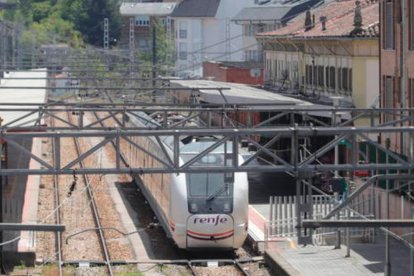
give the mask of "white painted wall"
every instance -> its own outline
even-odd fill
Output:
[[[379,59],[374,59],[376,60],[367,60],[366,65],[366,80],[367,78],[366,87],[366,98],[367,108],[371,107],[371,106],[376,104],[377,108],[379,105],[378,106],[379,89]]]
[[[180,50],[180,43],[187,43],[187,49],[188,53],[195,52],[199,53],[189,54],[186,61],[177,59],[176,66],[179,76],[202,77],[202,62],[208,60],[216,60],[243,61],[243,53],[242,26],[236,24],[231,22],[231,18],[235,16],[241,9],[247,6],[253,5],[254,0],[221,0],[217,13],[215,18],[174,18],[175,22],[176,32],[178,35],[180,22],[186,21],[188,27],[187,34],[187,39],[180,39],[177,35],[176,39],[176,48],[178,53]],[[238,37],[230,40],[230,54],[228,58],[226,55],[226,38]],[[229,32],[226,32],[226,24],[229,23]],[[201,49],[203,49],[202,53],[197,52]]]

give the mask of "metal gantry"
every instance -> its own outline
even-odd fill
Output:
[[[244,104],[228,104],[222,92],[227,87],[199,88],[155,87],[161,93],[195,93],[199,90],[216,90],[223,98],[223,105],[189,104],[140,103],[135,102],[83,103],[71,97],[71,102],[59,102],[43,104],[0,104],[0,117],[7,112],[20,113],[18,117],[4,123],[0,128],[0,140],[20,153],[28,156],[41,165],[40,169],[0,167],[0,176],[17,175],[39,175],[84,174],[122,174],[220,172],[284,172],[296,177],[297,199],[303,194],[307,196],[312,193],[314,175],[323,172],[354,172],[358,170],[369,170],[372,176],[335,207],[322,221],[313,219],[309,207],[313,202],[296,202],[297,220],[297,235],[299,243],[310,243],[313,232],[302,232],[304,227],[313,228],[329,224],[344,227],[358,225],[394,226],[412,226],[412,221],[398,221],[386,220],[370,222],[327,220],[334,217],[356,197],[375,182],[386,179],[410,183],[414,180],[411,172],[414,168],[414,109],[361,109],[296,107],[278,106],[274,104],[255,104],[251,106]],[[49,67],[46,61],[43,65],[50,74],[47,79],[52,81],[56,73],[68,73],[67,80],[80,80],[79,90],[96,91],[109,97],[108,91],[118,91],[126,94],[138,91],[153,91],[153,79],[140,79],[131,77],[131,67],[120,67],[130,59],[128,51],[116,53],[103,50],[87,49],[61,58],[61,62]],[[98,167],[81,167],[79,163],[103,150],[111,142],[126,144],[131,150],[156,158],[155,166],[122,167],[118,161],[111,164],[102,164]],[[190,136],[217,136],[212,145],[189,160],[180,162],[180,140]],[[61,156],[66,138],[83,138],[94,137],[95,144],[77,158],[63,164]],[[41,155],[36,155],[15,142],[20,137],[53,140],[54,159],[48,163]],[[195,165],[200,159],[230,141],[233,146],[224,155],[235,162],[226,162],[225,166],[202,167]],[[393,135],[405,138],[406,156],[394,152],[380,142]],[[370,146],[373,151],[386,155],[393,163],[372,161],[359,149],[362,143]],[[152,139],[164,154],[159,156],[135,142],[138,137]],[[157,119],[158,123],[140,127],[129,124],[132,118],[141,119],[141,111]],[[238,145],[249,145],[255,149],[242,164],[237,163],[239,153],[248,151]],[[46,117],[52,117],[65,125],[58,128],[44,124]],[[348,158],[338,162],[338,147],[347,148]],[[256,114],[266,114],[266,119],[254,125],[251,118]],[[161,142],[167,135],[174,139],[169,152],[165,145]],[[76,124],[65,119],[65,111],[77,116]],[[171,123],[167,118],[170,113],[180,114],[181,119]],[[335,155],[335,162],[320,162],[327,155]],[[0,89],[39,89],[39,87],[0,87]],[[114,127],[102,127],[101,122],[117,121]],[[149,85],[136,86],[126,81],[140,81]],[[383,117],[396,118],[392,122],[381,123]],[[324,140],[324,145],[311,146],[313,141]],[[120,157],[121,149],[118,145],[115,149],[117,161]],[[103,66],[91,66],[86,63],[89,59]],[[4,62],[2,70],[7,70],[20,64],[9,66]],[[86,115],[94,112],[102,114],[101,118]],[[257,164],[254,159],[272,160]],[[192,126],[187,122],[197,122],[197,127]],[[34,58],[42,59],[42,55],[35,54]],[[40,89],[54,89],[50,85]],[[114,73],[113,67],[121,69]],[[263,143],[259,142],[260,138],[265,138]],[[69,87],[61,89],[74,89]]]
[[[152,154],[133,143],[134,137],[151,137],[158,141],[164,136],[174,136],[175,146],[185,136],[215,136],[220,137],[210,149],[197,156],[193,163],[228,140],[238,145],[242,140],[258,148],[244,164],[235,163],[226,167],[209,167],[208,170],[227,171],[261,171],[288,172],[298,175],[324,171],[387,170],[412,170],[414,165],[411,157],[407,159],[390,151],[378,141],[377,137],[395,134],[404,135],[410,139],[410,145],[414,146],[414,127],[409,125],[403,127],[377,123],[376,118],[387,112],[397,112],[396,110],[368,109],[357,109],[351,110],[357,115],[341,121],[333,126],[308,114],[325,113],[327,117],[352,112],[348,109],[316,109],[296,110],[270,107],[265,105],[259,109],[243,106],[201,107],[184,107],[168,105],[154,105],[134,106],[123,104],[111,104],[111,107],[100,104],[83,105],[76,103],[72,104],[44,105],[37,107],[20,106],[13,104],[0,104],[0,117],[2,112],[22,112],[21,116],[2,125],[0,136],[10,147],[14,147],[18,150],[25,150],[13,141],[21,136],[36,138],[49,138],[57,141],[67,137],[98,137],[101,141],[80,157],[67,164],[46,164],[40,156],[34,156],[28,152],[24,152],[45,166],[43,170],[3,168],[0,174],[70,174],[78,162],[101,149],[109,142],[120,139],[146,154]],[[79,169],[77,173],[125,173],[129,172],[140,173],[181,173],[206,170],[191,165],[165,161],[163,167],[121,168],[116,167]],[[378,151],[386,153],[396,161],[392,164],[371,163],[358,164],[359,158],[358,143],[361,141],[373,147]],[[320,164],[317,160],[345,143],[352,149],[351,158],[340,164]],[[139,112],[154,114],[161,118],[158,125],[149,125],[145,127],[134,126],[128,123],[131,117],[140,118]],[[246,126],[234,119],[250,115],[256,112],[274,113],[274,115],[256,125]],[[317,139],[321,137],[327,140],[325,145],[308,152],[299,159],[299,152],[307,139]],[[372,127],[352,127],[353,122],[364,114],[371,117]],[[288,145],[292,155],[283,155],[273,150],[272,146],[283,140]],[[67,124],[58,128],[40,124],[47,115]],[[251,165],[250,161],[261,155],[266,155],[274,160],[271,164]],[[69,111],[78,117],[77,123],[69,122],[58,114],[64,111]],[[188,114],[172,124],[167,122],[167,114],[172,112],[179,114]],[[85,120],[85,113],[99,112],[105,114],[102,118]],[[283,117],[291,118],[293,123],[284,125],[275,125],[273,122]],[[411,110],[398,110],[400,118],[404,118],[407,125],[412,120],[411,116],[402,116]],[[100,123],[109,120],[117,120],[117,127],[102,127]],[[185,123],[190,121],[204,121],[203,125],[196,127],[186,127]],[[251,137],[273,137],[263,145]],[[179,160],[179,148],[172,148],[173,155],[170,160]],[[292,116],[301,116],[302,125],[296,124]],[[235,156],[239,155],[238,148],[231,153]],[[27,122],[31,123],[36,122],[35,126],[25,126]],[[54,149],[59,153],[61,148]],[[159,147],[164,147],[159,141]],[[60,147],[62,143],[55,143]]]

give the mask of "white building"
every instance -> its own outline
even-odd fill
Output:
[[[319,0],[256,0],[254,5],[241,9],[232,20],[234,22],[241,25],[243,29],[243,50],[244,60],[247,61],[263,62],[263,50],[260,43],[258,43],[255,37],[257,33],[269,32],[280,28],[284,26],[298,15],[309,9],[314,8],[325,1]]]
[[[182,0],[176,7],[171,15],[174,21],[177,57],[176,66],[177,75],[184,77],[202,77],[202,62],[208,60],[235,61],[244,61],[242,41],[242,27],[230,21],[241,9],[254,3],[254,0]]]

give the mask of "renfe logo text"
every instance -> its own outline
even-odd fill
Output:
[[[217,215],[217,217],[205,217],[199,218],[201,217],[194,218],[194,224],[198,224],[196,223],[203,224],[211,224],[218,225],[220,222],[220,224],[224,224],[229,220],[225,217],[220,218],[220,215]]]

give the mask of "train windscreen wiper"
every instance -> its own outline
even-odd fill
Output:
[[[207,198],[206,201],[210,201],[228,189],[228,185],[226,182],[223,186],[218,189]]]

